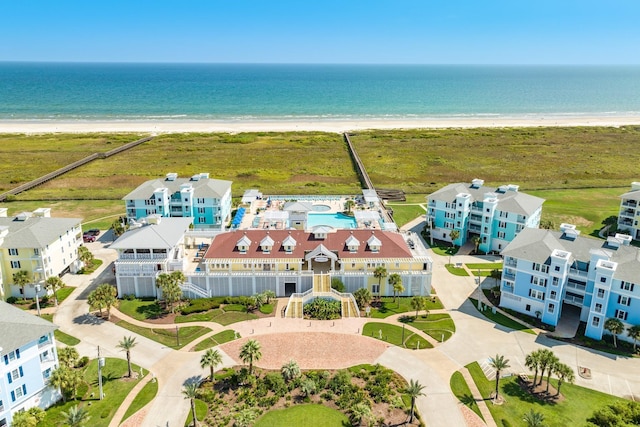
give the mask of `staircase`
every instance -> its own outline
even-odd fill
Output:
[[[295,293],[290,296],[289,301],[286,308],[284,317],[289,318],[303,318],[303,310],[304,304],[313,299],[320,297],[340,301],[341,305],[341,312],[342,318],[355,317],[360,317],[357,304],[352,294],[348,293],[341,293],[331,288],[331,278],[329,274],[320,274],[314,275],[313,282],[313,288],[303,293]]]
[[[188,282],[187,282],[180,286],[180,288],[183,293],[191,293],[196,295],[201,298],[209,298],[212,296],[211,295],[201,288]]]

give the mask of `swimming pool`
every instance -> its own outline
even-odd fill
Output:
[[[338,229],[349,229],[356,228],[357,224],[355,218],[339,213],[309,213],[307,219],[307,228],[309,229],[321,225],[326,225]]]
[[[330,210],[331,210],[331,206],[323,204],[315,204],[312,206],[312,210],[315,212],[326,212]]]

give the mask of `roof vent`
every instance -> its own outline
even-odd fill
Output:
[[[508,186],[506,185],[500,185],[502,186],[498,187],[497,192],[502,193],[506,193],[507,189],[508,191]]]
[[[191,177],[191,181],[199,181],[201,177],[200,174],[196,174]]]
[[[640,182],[632,182],[631,185],[631,190],[634,191],[640,190]]]
[[[471,187],[474,188],[479,188],[484,185],[484,180],[480,179],[473,179],[471,183]]]
[[[580,234],[580,231],[576,229],[576,225],[563,223],[560,226],[560,228],[563,233],[563,237],[571,240],[575,240]]]
[[[510,184],[506,186],[508,191],[518,192],[519,188],[519,185]]]
[[[169,181],[175,181],[177,179],[178,175],[177,173],[167,173],[166,176],[166,180]]]

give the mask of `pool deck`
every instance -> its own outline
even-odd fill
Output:
[[[236,229],[282,229],[287,228],[282,220],[269,220],[265,219],[264,212],[276,212],[281,211],[286,201],[279,198],[272,200],[270,204],[267,201],[269,196],[263,196],[263,198],[254,200],[247,209],[245,214],[240,224]],[[356,196],[328,196],[324,199],[323,196],[301,196],[287,196],[288,200],[295,200],[301,202],[308,202],[314,205],[322,205],[328,207],[328,209],[315,211],[311,212],[319,214],[341,213],[345,211],[345,207],[347,200],[353,200],[355,204],[352,210],[367,210],[378,212],[379,206],[371,208],[365,204],[356,202]],[[356,221],[356,229],[381,229],[380,224],[376,221]],[[259,212],[258,216],[255,212]]]

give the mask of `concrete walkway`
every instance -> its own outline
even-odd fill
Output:
[[[494,420],[487,406],[486,401],[482,396],[473,379],[470,373],[467,368],[462,368],[464,369],[459,370],[468,385],[474,399],[478,406],[483,418],[484,418],[485,422],[488,427],[498,427]]]
[[[636,361],[577,347],[539,335],[510,330],[487,319],[468,302],[468,297],[473,294],[484,300],[473,277],[452,276],[444,267],[449,258],[438,256],[428,249],[418,248],[421,252],[430,254],[434,260],[433,283],[438,296],[455,322],[457,331],[451,339],[441,344],[435,343],[435,349],[414,351],[389,346],[376,361],[398,372],[408,380],[415,379],[425,386],[426,395],[417,399],[417,406],[425,423],[431,427],[467,426],[461,411],[462,406],[449,389],[450,376],[471,362],[485,360],[498,353],[509,359],[512,373],[528,372],[524,366],[524,358],[529,352],[541,348],[550,348],[565,363],[569,364],[577,372],[578,366],[588,367],[592,373],[592,379],[575,378],[579,385],[619,396],[640,398],[640,367]],[[105,246],[110,242],[102,240],[88,245],[95,256],[105,261],[99,269],[90,276],[66,275],[62,280],[78,288],[59,307],[53,319],[64,331],[82,340],[76,347],[81,355],[95,357],[99,345],[103,356],[124,358],[124,353],[117,350],[117,345],[124,335],[136,336],[138,344],[132,354],[133,362],[154,373],[159,385],[158,395],[146,410],[146,415],[139,425],[146,426],[182,426],[189,410],[189,402],[182,397],[181,388],[186,381],[202,378],[207,373],[198,366],[202,352],[189,352],[196,341],[179,351],[166,347],[89,315],[86,300],[87,293],[100,283],[114,283],[110,265],[116,254]],[[244,337],[290,332],[325,332],[351,335],[360,334],[364,323],[371,321],[395,323],[398,315],[383,319],[345,319],[332,322],[281,318],[277,312],[275,317],[245,321],[224,327],[212,322],[197,323],[212,329],[210,335],[225,329],[234,329]],[[494,262],[496,257],[454,256],[451,262]],[[419,217],[408,226],[418,233],[425,225]],[[224,353],[224,367],[235,365],[236,361]],[[132,323],[139,322],[118,313],[118,316]],[[175,325],[150,325],[142,323],[148,327],[175,327]]]

